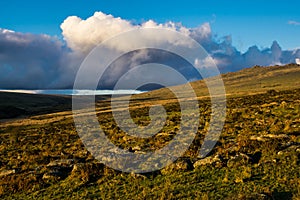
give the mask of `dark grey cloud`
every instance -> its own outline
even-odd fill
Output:
[[[70,65],[71,55],[70,50],[68,50],[62,42],[56,38],[45,35],[39,35],[19,33],[3,29],[0,29],[0,88],[11,89],[19,88],[28,89],[40,89],[47,88],[66,87],[72,84],[72,78],[67,81],[63,81],[62,78],[66,76],[66,72],[68,77],[74,76]],[[64,84],[60,83],[64,82]]]

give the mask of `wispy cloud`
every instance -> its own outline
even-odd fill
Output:
[[[292,20],[288,21],[289,26],[290,25],[294,25],[299,26],[300,24],[300,22]]]

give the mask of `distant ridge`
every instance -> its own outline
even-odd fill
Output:
[[[243,95],[248,95],[266,92],[270,90],[282,91],[285,90],[291,90],[300,88],[300,65],[294,64],[289,64],[282,66],[271,66],[269,67],[255,66],[251,68],[247,68],[239,71],[222,74],[227,96],[231,96],[233,97]],[[30,116],[40,114],[50,113],[62,111],[71,110],[71,96],[55,95],[46,95],[32,94],[14,93],[0,92],[0,119],[14,118],[20,116]],[[161,89],[155,90],[141,94],[133,95],[133,99],[136,101],[143,101],[143,103],[148,103],[152,104],[159,100],[169,100],[177,98],[166,87]],[[200,80],[191,83],[198,97],[209,98],[209,94],[204,80]],[[173,86],[173,88],[180,92],[185,93],[186,91],[186,85]],[[100,100],[107,99],[103,96],[100,96],[96,99]]]

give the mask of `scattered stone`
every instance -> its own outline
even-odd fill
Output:
[[[271,165],[278,162],[278,159],[273,159],[271,160],[267,160],[259,163],[258,166],[271,164]]]
[[[288,135],[284,134],[277,134],[279,135],[273,134],[265,134],[267,135],[258,136],[254,136],[254,135],[249,138],[251,140],[263,142],[267,141],[271,139],[288,139],[289,137]]]
[[[70,173],[72,169],[75,162],[75,160],[73,159],[59,159],[61,160],[56,160],[51,162],[46,166],[47,170],[44,174],[42,178],[45,180],[58,180],[66,178]]]
[[[231,158],[227,161],[227,166],[230,167],[235,167],[245,165],[249,163],[252,159],[247,155],[242,153],[238,153],[238,154]]]
[[[133,147],[134,148],[130,147],[129,147],[128,151],[130,152],[134,152],[132,153],[139,151],[141,151],[141,147],[137,146]]]
[[[277,152],[277,155],[282,155],[286,153],[295,152],[300,152],[300,148],[299,143],[289,142],[286,144],[281,146],[280,151]]]
[[[48,171],[43,175],[43,179],[63,179],[65,178],[70,174],[72,167],[66,166],[50,166],[52,167],[48,168]]]
[[[81,172],[81,170],[85,170],[86,164],[87,163],[78,163],[74,165],[72,170],[71,173],[73,175]]]
[[[141,147],[140,146],[136,146],[131,149],[134,151],[141,151]]]
[[[146,175],[138,174],[132,172],[129,174],[133,177],[137,179],[142,178],[140,179],[145,179],[148,177],[144,176]]]
[[[193,164],[194,168],[198,168],[200,166],[210,165],[214,165],[218,163],[220,164],[222,163],[222,159],[220,155],[215,155],[217,156],[211,156],[201,159],[197,161]]]
[[[252,136],[248,139],[255,141],[263,142],[267,141],[267,139],[261,136]]]
[[[86,182],[97,179],[104,175],[104,173],[105,165],[101,163],[77,163],[76,165],[75,163],[71,172],[71,176],[79,178]]]
[[[278,153],[277,151],[277,155],[281,156],[282,155],[285,153],[283,151],[279,151]]]
[[[142,151],[134,151],[135,154],[146,154],[148,152]]]
[[[266,93],[270,95],[270,96],[274,96],[277,95],[277,91],[273,89],[271,89],[266,92]]]
[[[246,196],[240,195],[239,198],[235,198],[238,199],[243,199],[247,200],[245,199],[249,200],[251,199],[252,200],[252,199],[259,200],[267,200],[274,199],[270,196],[265,194],[257,193],[252,193],[254,194],[249,194]]]
[[[51,162],[46,166],[48,167],[63,166],[72,167],[74,165],[75,161],[74,159],[59,159],[61,160],[56,160]]]
[[[285,143],[281,145],[280,150],[283,150],[291,147],[292,146],[299,146],[299,144],[295,142],[290,141],[290,142]]]
[[[165,175],[168,174],[178,171],[186,171],[193,170],[194,168],[192,163],[190,159],[188,158],[180,158],[180,159],[173,163],[162,169],[161,170],[161,174]]]
[[[298,120],[293,120],[291,123],[291,127],[295,128],[299,128],[300,126],[300,119],[296,119]],[[293,133],[296,135],[299,135],[300,133],[298,132]]]
[[[64,175],[62,172],[58,171],[50,171],[52,172],[47,172],[43,175],[42,179],[47,180],[60,180]]]
[[[281,108],[286,108],[287,104],[285,101],[282,101],[280,105]]]
[[[273,107],[278,105],[278,103],[276,102],[271,102],[273,103],[265,104],[261,105],[261,108],[269,107]]]
[[[14,169],[10,170],[4,170],[0,172],[0,177],[9,175],[17,173],[16,172],[16,170]]]
[[[262,136],[266,138],[279,139],[287,139],[290,137],[288,135],[284,134],[277,134],[279,135],[272,134],[269,134]]]

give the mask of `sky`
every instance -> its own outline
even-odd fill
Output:
[[[235,1],[235,0],[192,1],[188,0],[182,1],[165,1],[153,0],[149,1],[133,0],[129,1],[103,0],[78,0],[66,1],[56,0],[48,1],[28,0],[24,1],[14,0],[0,2],[0,27],[22,32],[39,33],[61,36],[60,24],[69,16],[74,15],[84,18],[91,16],[96,11],[101,11],[108,14],[135,22],[140,23],[151,19],[159,23],[164,23],[168,21],[181,22],[184,26],[192,28],[200,25],[205,22],[210,22],[213,31],[220,37],[227,35],[231,35],[234,44],[238,50],[246,51],[249,46],[256,45],[260,47],[268,47],[274,40],[278,41],[282,48],[287,49],[292,49],[300,46],[300,30],[300,2],[296,0],[279,1],[266,0],[262,1],[256,0]]]
[[[60,0],[44,1],[31,0],[23,1],[12,0],[0,2],[0,89],[57,89],[61,88],[68,89],[72,86],[75,76],[80,64],[91,49],[106,39],[110,35],[118,34],[131,28],[156,27],[162,26],[179,31],[183,30],[185,34],[193,38],[202,45],[212,57],[222,72],[234,71],[255,65],[266,65],[285,64],[293,62],[300,57],[300,1],[292,0],[281,1],[269,0],[235,1],[231,0],[195,1],[188,0],[182,1],[163,1],[153,0],[149,1],[135,0],[127,1],[105,0],[80,0],[64,1]],[[124,59],[114,64],[124,65],[124,70],[132,67],[128,60],[136,64],[138,56],[143,56],[150,60],[158,57],[158,53],[146,51],[127,56],[135,57],[136,60]],[[105,88],[110,88],[120,75],[114,70],[113,76],[107,78]],[[170,55],[162,54],[170,59]],[[195,78],[190,76],[191,81]]]

